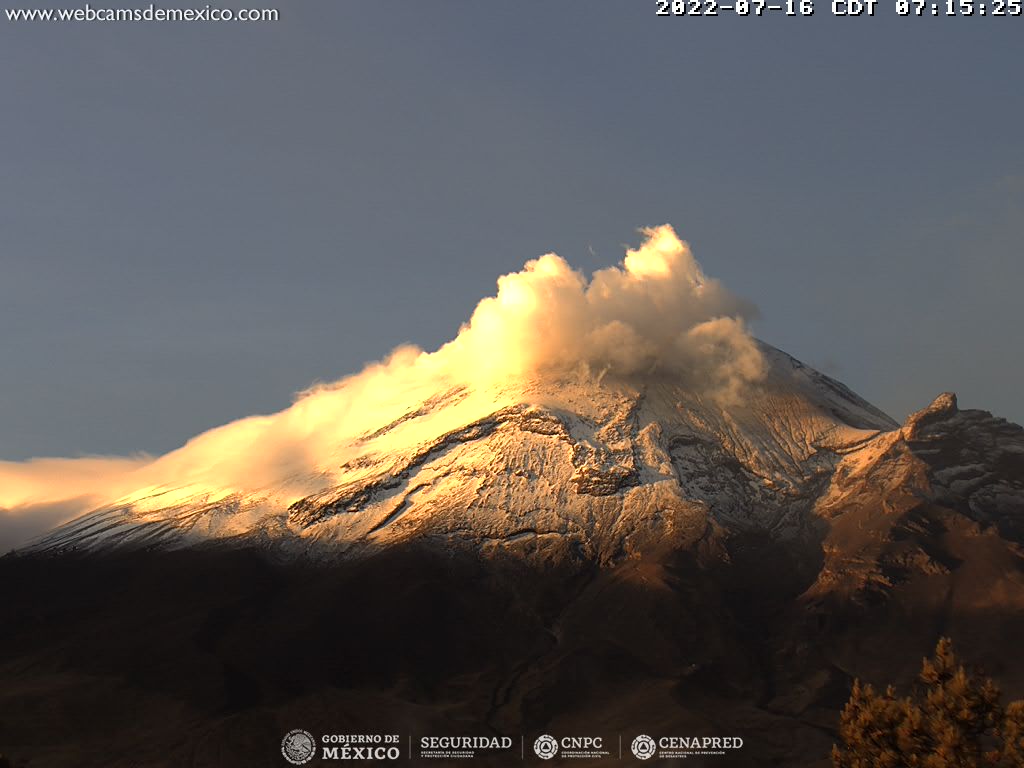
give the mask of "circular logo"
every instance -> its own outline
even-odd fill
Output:
[[[282,754],[287,761],[294,765],[301,765],[307,763],[315,756],[316,748],[314,737],[308,732],[302,729],[294,729],[287,733],[282,741],[281,750]]]
[[[654,739],[647,735],[641,734],[634,739],[631,745],[631,750],[635,757],[641,760],[647,760],[654,756],[656,751],[656,743]]]
[[[534,742],[534,750],[538,757],[545,760],[555,757],[558,751],[558,744],[555,738],[550,735],[542,735]]]

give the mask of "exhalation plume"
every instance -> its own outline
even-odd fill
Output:
[[[135,499],[160,493],[160,503],[174,502],[172,489],[185,487],[215,496],[295,483],[296,497],[307,491],[302,481],[344,458],[344,447],[439,392],[462,386],[472,393],[543,375],[627,376],[665,373],[726,406],[741,396],[744,387],[764,376],[764,360],[744,324],[754,307],[729,293],[719,281],[706,277],[687,246],[669,225],[643,230],[644,243],[627,253],[621,265],[597,271],[589,280],[555,253],[528,261],[522,270],[499,278],[497,295],[481,300],[456,337],[432,353],[404,345],[356,375],[302,392],[290,407],[273,415],[248,417],[204,433],[162,457],[47,459],[0,463],[0,553],[86,511],[130,495]]]

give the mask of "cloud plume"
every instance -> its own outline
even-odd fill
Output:
[[[60,458],[42,458],[21,462],[0,461],[0,554],[55,526],[74,518],[103,503],[131,491],[137,481],[136,471],[152,462],[152,458],[141,456],[133,458],[106,457]]]
[[[752,306],[729,293],[719,281],[706,277],[689,249],[669,225],[643,230],[646,239],[639,248],[628,251],[622,265],[597,271],[589,281],[556,254],[548,254],[527,263],[522,271],[499,278],[497,295],[481,301],[457,338],[435,353],[439,361],[454,368],[475,368],[478,376],[506,377],[583,364],[595,369],[627,374],[661,369],[686,377],[692,385],[728,397],[742,384],[761,377],[762,359],[743,322],[752,312]]]
[[[203,433],[164,457],[53,459],[0,463],[0,552],[86,509],[127,497],[139,506],[159,493],[157,505],[205,493],[207,498],[271,487],[293,489],[295,498],[309,491],[309,480],[357,454],[360,438],[439,392],[455,387],[476,393],[519,379],[569,372],[590,376],[668,374],[726,406],[741,396],[744,388],[764,376],[764,361],[745,324],[754,309],[703,273],[690,250],[669,225],[643,230],[643,244],[629,251],[620,265],[597,271],[588,279],[555,253],[529,261],[522,270],[499,278],[497,294],[481,300],[457,337],[432,353],[408,345],[351,377],[301,393],[291,407],[274,415],[249,417]]]

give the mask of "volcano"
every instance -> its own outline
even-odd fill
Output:
[[[218,489],[193,492],[189,487],[148,489],[84,516],[50,534],[27,550],[39,553],[160,549],[215,545],[264,547],[280,556],[342,559],[367,556],[397,544],[426,543],[540,560],[564,557],[611,565],[660,543],[687,547],[717,528],[759,531],[782,539],[806,537],[814,506],[844,459],[850,465],[877,448],[874,440],[898,425],[844,386],[762,343],[769,374],[741,402],[722,405],[659,373],[627,377],[580,375],[519,380],[481,390],[463,386],[433,393],[396,411],[399,415],[329,450],[348,459],[316,476],[323,489],[291,501],[286,488],[271,487],[243,494]]]
[[[843,386],[718,315],[729,303],[699,271],[672,272],[682,245],[661,231],[617,275],[577,287],[600,320],[533,359],[519,351],[515,366],[455,352],[492,375],[454,375],[422,362],[450,352],[420,353],[299,400],[285,414],[222,428],[139,470],[135,487],[1,559],[0,749],[17,766],[281,766],[280,738],[298,725],[313,733],[378,733],[511,737],[525,744],[541,734],[604,734],[604,744],[646,733],[741,738],[743,747],[723,756],[692,757],[691,765],[824,766],[852,680],[909,683],[939,636],[950,636],[1016,698],[1024,694],[1024,666],[1017,653],[1024,630],[1024,429],[980,410],[961,410],[948,392],[900,424]],[[497,300],[535,320],[551,320],[535,287],[567,284],[558,262],[529,268],[526,299],[506,281]],[[606,317],[616,279],[624,295],[654,281],[643,317],[631,308]],[[679,317],[661,291],[664,281],[712,311]],[[524,751],[475,761],[500,766],[533,759]],[[459,339],[490,327],[485,305]],[[615,763],[614,756],[571,761],[578,765]],[[620,355],[623,339],[645,353]]]

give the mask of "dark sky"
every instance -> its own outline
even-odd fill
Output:
[[[433,348],[451,337],[500,274],[552,249],[586,272],[618,261],[640,226],[672,222],[710,274],[761,307],[755,334],[842,380],[899,419],[949,388],[966,404],[1024,422],[1020,312],[1024,243],[1023,18],[897,18],[894,1],[880,5],[874,18],[835,18],[821,0],[813,17],[656,18],[654,0],[422,1],[289,0],[278,4],[282,21],[266,24],[14,24],[0,18],[0,458],[169,450],[203,429],[252,413],[278,410],[309,383],[353,372],[403,341]]]

